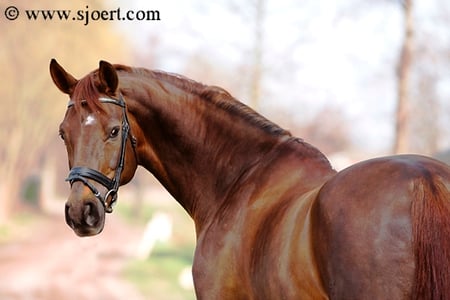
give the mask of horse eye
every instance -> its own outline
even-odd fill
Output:
[[[65,136],[63,131],[60,131],[59,134],[60,138],[64,141],[65,141]]]
[[[114,138],[117,137],[118,133],[119,135],[120,129],[117,125],[116,127],[114,127],[111,131],[109,136],[110,138]]]

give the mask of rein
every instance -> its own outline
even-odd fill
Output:
[[[73,167],[70,171],[66,181],[69,181],[72,187],[74,182],[79,181],[89,188],[97,199],[103,204],[106,213],[111,213],[113,210],[113,206],[117,200],[118,191],[120,184],[120,179],[124,166],[126,146],[127,139],[130,131],[130,126],[128,120],[126,109],[126,104],[121,94],[120,93],[119,99],[105,98],[101,98],[98,100],[102,103],[113,104],[122,107],[122,136],[120,154],[115,172],[114,177],[111,179],[99,171],[86,167]],[[92,180],[100,184],[106,188],[107,192],[103,196],[98,190],[89,180]],[[131,137],[132,148],[135,150],[136,142],[135,138]],[[74,105],[73,101],[69,101],[68,108]]]

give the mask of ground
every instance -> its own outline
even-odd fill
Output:
[[[78,238],[65,223],[62,215],[47,217],[39,217],[37,221],[32,222],[32,230],[10,241],[0,243],[0,299],[11,300],[19,299],[46,300],[112,300],[116,299],[139,300],[144,298],[132,285],[122,279],[121,274],[125,265],[133,256],[143,230],[126,226],[120,218],[113,215],[107,215],[107,223],[103,232],[98,236],[86,238]]]

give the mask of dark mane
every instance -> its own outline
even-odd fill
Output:
[[[213,104],[220,109],[221,109],[232,115],[239,116],[244,120],[250,124],[258,127],[268,133],[275,135],[291,135],[288,131],[280,127],[259,114],[246,105],[238,101],[225,90],[222,88],[215,86],[209,86],[177,74],[160,71],[152,71],[142,68],[133,68],[133,73],[143,75],[161,81],[168,82],[178,88],[192,94],[196,95],[200,98]]]

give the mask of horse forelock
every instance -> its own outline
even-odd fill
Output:
[[[103,111],[101,104],[99,100],[102,94],[99,88],[100,86],[100,82],[98,76],[98,69],[88,74],[80,80],[78,82],[71,97],[71,100],[77,110],[82,106],[85,106],[93,110],[99,111]],[[115,63],[114,67],[118,73],[122,71],[129,72],[133,69],[129,67]]]
[[[97,77],[97,72],[93,72],[80,79],[78,82],[71,97],[71,101],[77,111],[81,107],[87,107],[93,110],[100,111],[102,110],[99,99],[101,94],[98,88],[99,83]]]

